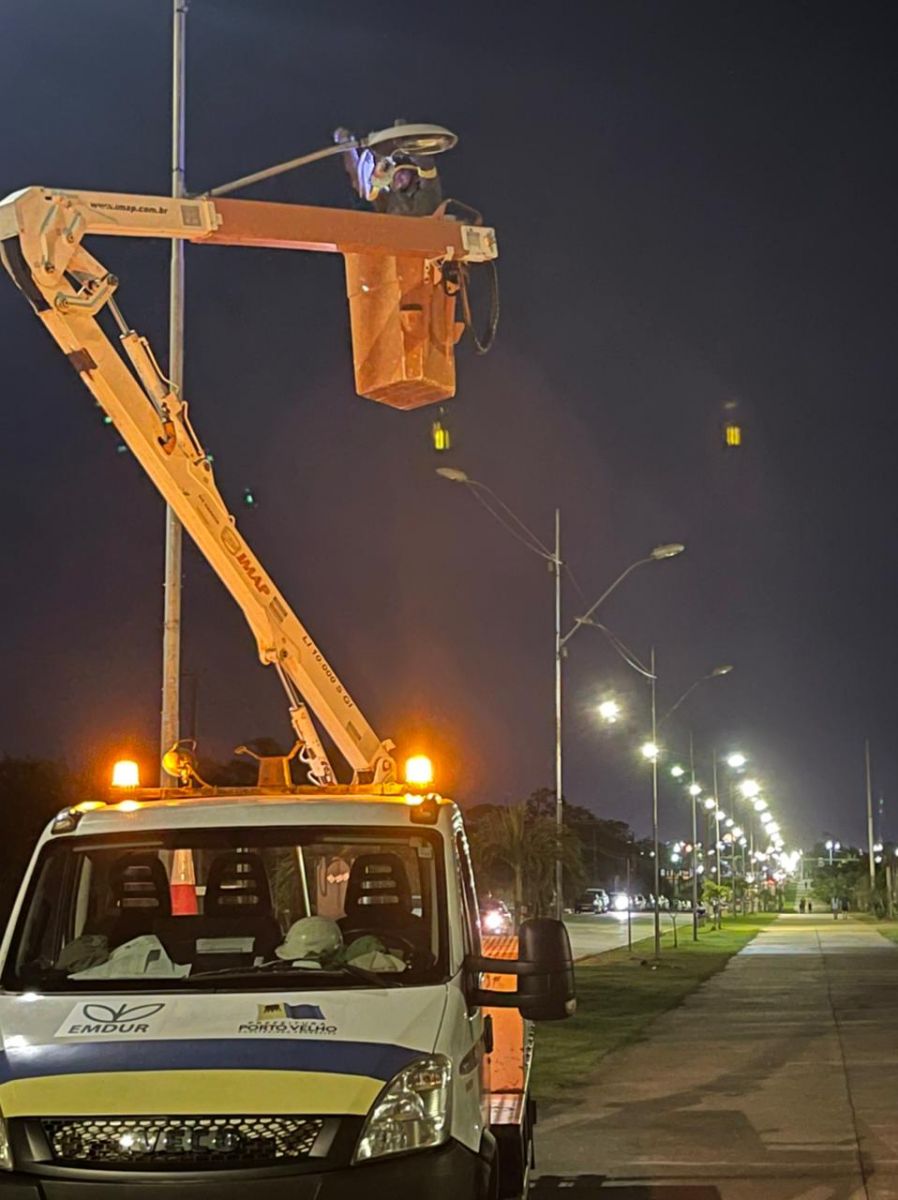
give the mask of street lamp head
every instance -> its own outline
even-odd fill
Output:
[[[679,779],[686,773],[683,767],[679,765],[674,765],[671,769],[670,773],[674,778]]]
[[[761,813],[765,812],[769,808],[767,801],[757,797],[754,802],[754,808],[756,812]]]
[[[741,753],[737,752],[728,756],[726,760],[727,764],[730,768],[738,770],[744,767],[747,762],[746,756]]]
[[[732,664],[726,664],[715,667],[710,673],[710,677],[718,677],[726,675],[732,672],[734,668]]]
[[[458,143],[458,135],[440,125],[413,123],[398,123],[390,127],[370,133],[359,140],[359,146],[375,148],[383,155],[390,155],[398,152],[418,156],[432,156],[452,149]]]
[[[834,844],[832,840],[827,840],[824,845],[826,850],[831,850],[834,848]]]
[[[671,558],[679,555],[683,553],[686,547],[683,544],[673,543],[657,545],[650,553],[649,557],[654,560],[659,560]]]
[[[641,754],[647,761],[654,762],[659,756],[659,747],[654,742],[648,741],[641,746]]]
[[[704,806],[709,812],[716,808],[716,802],[713,797],[707,797],[704,802]]]
[[[621,713],[621,708],[618,702],[612,699],[609,699],[602,702],[598,705],[598,713],[602,720],[610,724],[614,724],[620,719]]]
[[[759,796],[761,789],[759,784],[754,780],[746,780],[740,784],[741,794],[747,799],[754,799]]]
[[[447,467],[436,468],[436,474],[443,478],[454,482],[465,483],[470,482],[469,476],[462,469]]]
[[[702,787],[697,783],[691,783],[688,789],[689,793],[692,797],[698,797],[702,791]]]

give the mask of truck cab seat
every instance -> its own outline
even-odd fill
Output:
[[[110,947],[114,948],[136,937],[153,932],[156,920],[171,916],[171,904],[168,875],[163,863],[154,852],[128,852],[115,861],[110,868],[109,887],[112,898],[113,911],[98,921],[95,932],[104,934],[108,939]]]
[[[268,878],[261,855],[240,850],[221,853],[211,863],[207,877],[202,922],[205,935],[209,937],[253,937],[255,941],[255,953],[269,957],[282,939],[281,929],[273,913]]]
[[[389,852],[361,854],[355,859],[350,870],[344,905],[345,915],[339,922],[347,942],[355,935],[367,932],[382,935],[387,939],[390,932],[419,944],[425,939],[426,932],[422,919],[413,913],[411,892],[405,867],[399,855]]]

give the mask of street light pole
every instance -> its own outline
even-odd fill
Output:
[[[715,803],[715,855],[717,883],[719,889],[722,885],[720,833],[720,811],[718,785],[718,775],[717,754],[715,748],[712,752],[713,782],[713,792]]]
[[[871,891],[870,904],[873,910],[873,896],[875,889],[875,869],[874,846],[873,817],[871,765],[869,739],[865,739],[865,763],[866,785],[867,820],[869,867],[869,874]]]
[[[678,556],[686,548],[678,543],[667,543],[656,546],[649,554],[629,565],[606,589],[582,617],[577,618],[566,634],[562,635],[562,603],[561,580],[564,565],[561,556],[560,509],[555,509],[555,543],[553,552],[537,536],[489,486],[472,478],[461,468],[443,467],[436,470],[437,475],[452,482],[464,484],[495,519],[533,552],[548,562],[555,575],[555,762],[556,824],[557,844],[555,866],[555,913],[560,920],[563,915],[563,865],[561,840],[564,824],[563,789],[562,663],[567,643],[583,624],[602,626],[592,620],[592,615],[633,571],[644,564]],[[491,497],[501,512],[491,506],[485,497]]]
[[[561,579],[562,573],[560,519],[560,509],[555,509],[555,541],[553,567],[555,578],[555,778],[556,800],[556,839],[555,882],[556,916],[560,921],[563,917],[563,876],[562,843],[564,814],[563,809],[562,706],[562,602]]]
[[[165,530],[162,696],[160,731],[160,759],[180,739],[180,692],[182,569],[182,528],[173,510],[167,506]],[[173,0],[172,81],[172,134],[171,191],[173,198],[185,195],[186,125],[186,21],[188,0]],[[183,390],[184,332],[184,239],[174,237],[171,244],[170,274],[169,359],[169,380],[177,397]],[[161,783],[166,783],[166,773],[161,770]]]
[[[690,791],[692,806],[692,919],[693,941],[698,941],[698,887],[697,864],[697,837],[698,833],[697,810],[697,798],[694,759],[694,749],[693,734],[690,729],[689,740],[691,783]]]
[[[654,954],[656,960],[661,957],[661,912],[658,900],[661,888],[660,849],[658,834],[658,708],[657,700],[658,675],[654,667],[654,646],[648,662],[652,675],[652,743],[654,750],[652,757],[652,842],[654,853]]]

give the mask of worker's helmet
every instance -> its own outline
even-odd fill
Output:
[[[315,960],[320,961],[332,957],[342,949],[343,941],[341,930],[336,921],[322,916],[313,916],[299,919],[292,924],[282,944],[276,948],[275,953],[278,958],[291,961],[304,960]]]

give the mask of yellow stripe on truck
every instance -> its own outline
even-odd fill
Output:
[[[18,1079],[0,1085],[0,1109],[5,1117],[25,1117],[193,1115],[264,1115],[279,1114],[366,1115],[383,1086],[381,1080],[348,1074],[255,1070],[158,1071],[85,1073]]]

